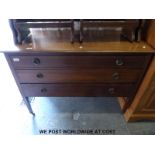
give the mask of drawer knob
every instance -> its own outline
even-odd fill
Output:
[[[114,94],[115,93],[115,89],[113,88],[109,88],[108,91],[110,94]]]
[[[116,72],[115,74],[114,72],[112,76],[113,80],[118,80],[119,78],[119,73]]]
[[[40,63],[40,59],[38,58],[34,58],[33,64],[34,62],[35,65],[39,65]]]
[[[35,76],[38,78],[43,78],[44,77],[42,73],[39,73]]]
[[[43,93],[47,92],[47,89],[46,88],[42,88],[41,91]]]
[[[116,65],[118,66],[122,66],[124,63],[122,59],[121,58],[117,58],[119,59],[116,59]]]

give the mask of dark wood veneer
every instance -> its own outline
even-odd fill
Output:
[[[120,54],[108,56],[108,55],[89,55],[78,55],[74,54],[66,56],[64,55],[46,55],[48,56],[43,55],[39,54],[35,54],[31,56],[29,55],[25,55],[20,56],[19,54],[15,54],[12,56],[10,56],[12,63],[16,69],[31,68],[35,69],[40,68],[83,68],[83,66],[86,68],[104,68],[102,67],[109,68],[143,68],[148,58],[148,56],[146,55],[139,55],[135,56],[131,55],[126,55]],[[117,61],[122,61],[122,64],[117,63]],[[36,61],[37,59],[38,61],[38,62]]]
[[[99,69],[87,69],[83,68],[83,69],[59,69],[39,70],[16,70],[16,73],[19,79],[20,83],[117,83],[135,83],[138,81],[139,77],[139,75],[141,75],[142,70],[134,69],[107,69],[103,68]]]
[[[133,93],[134,85],[130,84],[90,84],[21,84],[21,86],[23,90],[25,96],[85,96],[89,97],[94,96],[129,96],[133,95]]]

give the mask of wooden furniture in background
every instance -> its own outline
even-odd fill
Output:
[[[150,25],[147,32],[147,40],[146,38],[147,43],[153,47],[154,49],[155,47],[155,20],[151,20],[150,23]]]
[[[71,32],[71,37],[70,35],[71,41],[72,44],[74,41],[74,20],[60,19],[11,19],[9,20],[10,22],[10,26],[11,26],[14,37],[14,40],[16,44],[22,44],[22,42],[28,34],[24,37],[22,37],[22,30],[27,30],[28,32],[29,28],[57,28],[59,28],[57,29],[62,28],[69,28]]]
[[[137,91],[136,95],[133,100],[130,106],[128,108],[126,102],[126,98],[122,97],[118,98],[121,108],[125,113],[124,114],[125,118],[127,121],[146,120],[151,119],[155,119],[155,55],[154,57],[150,62],[150,64],[139,88]],[[144,26],[148,28],[145,31],[146,35],[145,33],[146,38],[145,38],[147,42],[150,46],[155,47],[155,20],[149,20],[146,22],[150,24]]]
[[[155,57],[154,57],[150,65],[138,91],[131,105],[127,110],[124,115],[126,120],[129,121],[142,120],[151,119],[155,119]]]
[[[132,42],[135,41],[139,41],[141,40],[141,36],[142,20],[134,19],[113,19],[109,20],[105,19],[85,19],[81,20],[75,19],[77,20],[57,19],[54,20],[50,19],[12,19],[8,21],[10,21],[10,25],[12,29],[14,37],[15,43],[20,45],[30,32],[28,28],[70,28],[71,32],[71,42],[73,43],[75,38],[80,41],[80,43],[87,40],[86,38],[91,37],[88,35],[92,35],[92,29],[96,28],[95,32],[96,34],[100,34],[100,37],[97,37],[101,39],[102,33],[105,40],[106,39],[110,37],[105,34],[106,30],[107,32],[107,27],[111,31],[115,31],[116,35],[117,33],[117,29],[121,29],[120,38],[123,38]],[[75,30],[77,34],[75,35],[74,31],[76,23],[80,23],[80,28]],[[90,34],[85,34],[85,29],[90,29]],[[115,39],[115,34],[113,33],[111,38]],[[99,31],[100,28],[104,29],[104,33],[103,30]],[[92,39],[95,39],[92,41],[95,41],[96,37]]]
[[[119,28],[121,29],[121,33],[120,35],[124,37],[128,40],[132,42],[135,41],[140,41],[140,34],[141,24],[141,20],[123,19],[114,19],[112,20],[108,19],[102,20],[104,19],[82,19],[84,20],[80,20],[80,42],[86,41],[85,40],[87,36],[86,34],[85,36],[85,29],[92,29],[96,28],[97,29],[102,28],[107,29],[105,28],[115,29]],[[98,32],[101,33],[101,31]],[[113,37],[114,39],[114,36]]]

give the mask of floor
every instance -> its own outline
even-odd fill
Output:
[[[40,135],[71,134],[94,134],[123,135],[127,135],[134,134],[132,135],[149,134],[155,134],[155,121],[128,123],[126,123],[123,116],[116,98],[98,97],[52,97],[48,98],[38,97],[32,100],[32,107],[36,115],[35,117],[28,113],[27,109],[22,101],[22,98],[16,85],[4,56],[1,52],[0,55],[0,70],[1,74],[0,79],[0,92],[1,96],[0,105],[0,119],[1,125],[0,130],[0,134],[19,135]]]

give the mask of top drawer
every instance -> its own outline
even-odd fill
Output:
[[[143,68],[148,59],[148,56],[136,56],[124,55],[126,56],[119,55],[115,55],[109,56],[105,55],[89,56],[84,55],[71,56],[73,55],[63,56],[54,56],[56,55],[50,56],[41,56],[37,55],[29,56],[25,55],[21,56],[15,55],[14,56],[10,56],[11,62],[12,60],[13,65],[16,69],[33,68],[84,68],[82,67],[89,68],[101,68],[105,67],[116,68]]]

